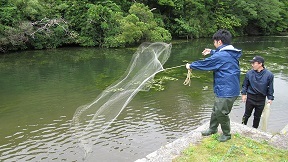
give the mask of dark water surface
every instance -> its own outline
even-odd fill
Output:
[[[120,78],[126,69],[136,48],[118,49],[76,48],[62,48],[53,50],[29,51],[21,52],[0,56],[0,161],[83,161],[84,153],[78,145],[70,128],[71,120],[76,109],[80,106],[90,103],[107,87]],[[86,157],[86,161],[113,161],[122,162],[133,161],[144,157],[167,143],[171,142],[191,131],[209,120],[214,97],[212,87],[212,72],[193,71],[191,87],[183,85],[187,71],[184,66],[156,74],[155,79],[159,81],[151,91],[139,92],[107,130],[103,135],[95,151]],[[271,112],[268,124],[268,132],[277,133],[288,123],[288,102],[287,98],[288,86],[288,37],[247,37],[234,39],[234,46],[243,50],[243,55],[240,62],[242,71],[241,83],[247,70],[251,68],[249,61],[254,55],[261,55],[266,59],[265,66],[275,74],[274,86],[275,92],[275,100],[271,106]],[[172,50],[170,58],[164,66],[166,68],[177,66],[203,58],[200,54],[205,47],[213,48],[211,39],[200,39],[191,41],[176,41],[172,43]],[[244,110],[244,105],[238,97],[230,116],[232,121],[240,123]],[[252,116],[247,124],[251,127]]]

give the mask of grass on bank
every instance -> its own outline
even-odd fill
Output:
[[[237,134],[232,135],[232,139],[225,142],[218,142],[217,139],[219,136],[219,134],[214,134],[207,138],[203,138],[202,142],[196,145],[191,146],[184,150],[181,155],[173,160],[173,162],[192,162],[196,161],[203,162],[260,162],[288,162],[288,150],[284,150],[278,149],[269,145],[266,141],[258,142],[246,137],[244,137],[237,133]]]

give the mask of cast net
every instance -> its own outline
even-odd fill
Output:
[[[83,149],[86,155],[91,152],[93,152],[93,145],[96,145],[99,138],[117,117],[121,112],[139,91],[147,91],[150,89],[154,76],[159,72],[164,70],[163,65],[166,62],[170,55],[172,45],[170,44],[159,42],[154,43],[144,43],[139,46],[137,50],[134,54],[128,68],[122,77],[107,88],[92,102],[89,104],[78,107],[73,117],[71,127],[73,130],[74,134],[78,141],[79,146]]]

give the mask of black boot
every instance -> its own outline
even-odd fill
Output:
[[[252,127],[257,129],[259,125],[260,119],[259,117],[254,117],[253,122],[253,126]]]
[[[243,116],[242,120],[242,124],[247,125],[248,119],[247,117]]]

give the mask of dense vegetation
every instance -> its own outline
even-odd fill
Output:
[[[287,34],[288,30],[288,0],[263,0],[259,1],[249,0],[144,0],[136,0],[132,1],[124,0],[71,0],[67,1],[63,0],[0,0],[0,51],[5,52],[13,50],[54,48],[66,45],[95,46],[98,47],[125,47],[139,44],[144,41],[169,41],[173,39],[183,38],[188,39],[204,37],[210,37],[217,29],[222,28],[230,30],[234,36],[253,35],[272,35]]]

